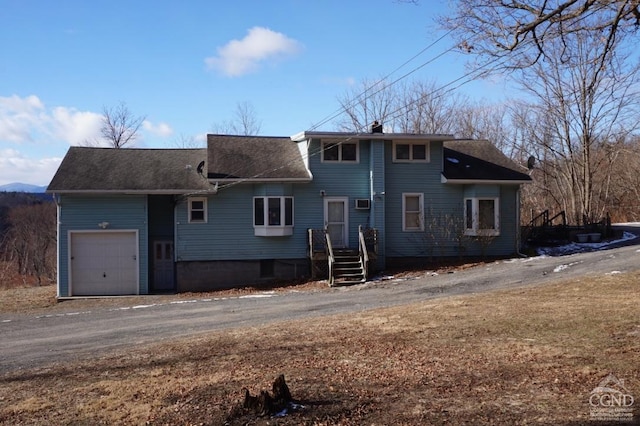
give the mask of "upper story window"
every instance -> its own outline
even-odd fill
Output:
[[[194,197],[188,199],[188,223],[207,223],[207,199],[204,197]]]
[[[423,200],[424,194],[420,193],[404,193],[402,201],[403,221],[403,231],[424,231],[423,208]]]
[[[429,142],[416,143],[394,142],[393,147],[393,162],[430,162]]]
[[[322,142],[322,162],[358,162],[359,158],[358,141],[348,141],[344,142]]]
[[[277,236],[292,235],[293,231],[293,197],[254,197],[254,225],[255,235],[262,236]]]
[[[465,235],[478,236],[496,236],[500,234],[499,225],[499,198],[467,198],[465,201]]]

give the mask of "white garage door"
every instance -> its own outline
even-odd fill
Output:
[[[100,232],[71,232],[70,237],[70,273],[71,295],[76,296],[105,295],[123,295],[138,294],[138,270],[137,231],[120,232],[108,231]]]

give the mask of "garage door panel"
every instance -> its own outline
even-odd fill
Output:
[[[73,233],[71,239],[71,289],[72,295],[122,295],[138,293],[137,235],[136,231],[118,232],[104,231],[106,232],[86,232]]]

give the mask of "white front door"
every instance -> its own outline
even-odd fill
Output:
[[[348,235],[348,197],[328,197],[324,199],[324,217],[325,227],[330,236],[333,247],[344,248],[349,246]]]

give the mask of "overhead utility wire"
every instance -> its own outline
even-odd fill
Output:
[[[363,91],[352,100],[347,107],[342,106],[328,117],[315,124],[309,129],[306,131],[312,131],[323,125],[344,113],[344,111],[354,107],[359,102],[364,95],[366,101],[368,97],[373,96],[383,90],[384,90],[429,64],[454,49],[455,46],[445,50],[392,82],[383,86],[383,87],[372,93],[368,92],[376,86],[382,83],[391,76],[441,41],[452,32],[449,30],[440,37],[422,49],[417,53],[397,67],[392,71],[388,73],[380,80]],[[262,173],[268,173],[273,170],[268,170]],[[231,185],[229,184],[224,186],[227,187]],[[253,176],[258,177],[259,175]]]
[[[418,57],[441,41],[453,31],[450,30],[431,43],[409,59],[389,73],[370,86],[366,88],[352,100],[349,103],[346,107],[342,106],[312,126],[308,131],[312,131],[340,116],[346,109],[352,108],[360,101],[376,94],[387,88],[416,71],[431,63],[445,54],[451,51],[455,46],[444,51],[414,69],[393,82],[384,86],[373,93],[368,93],[378,85],[385,82],[388,78]]]
[[[468,72],[461,76],[430,92],[429,97],[456,83],[461,81],[458,85],[454,86],[438,95],[440,97],[474,80],[484,73],[489,66],[496,63],[500,65],[492,69],[499,69],[500,66],[505,64],[508,58],[502,58],[498,63],[498,59],[492,59],[487,61],[483,64],[475,69]],[[256,174],[249,178],[244,178],[237,181],[226,184],[220,187],[220,190],[229,188],[247,181],[251,179],[257,178],[264,174],[277,171],[293,163],[292,162],[288,162],[279,167],[273,168],[260,173]],[[351,135],[336,143],[337,144],[343,143],[369,133],[355,132],[355,134]],[[320,154],[326,149],[321,149],[309,154],[309,158]],[[396,113],[408,107],[404,106],[391,113]],[[404,75],[405,77],[413,73],[411,72]],[[418,100],[411,103],[415,104]]]
[[[452,87],[444,92],[439,94],[438,96],[442,96],[474,80],[479,76],[486,72],[486,68],[493,64],[498,64],[498,66],[491,69],[498,69],[507,62],[507,58],[503,58],[501,59],[490,59],[483,64],[459,77],[432,91],[429,95],[433,95],[439,92],[444,88],[451,86],[457,82],[462,82],[457,85]],[[277,171],[293,163],[292,162],[288,162],[279,167],[273,168],[260,173],[256,174],[249,178],[240,179],[237,181],[226,184],[220,187],[220,190],[229,188],[247,181],[251,179],[257,178],[264,174]],[[332,145],[343,143],[358,137],[370,133],[356,132],[355,133]],[[309,154],[309,158],[320,154],[328,148],[321,149]],[[404,106],[393,112],[396,113],[406,107]],[[407,76],[411,74],[407,72]]]

